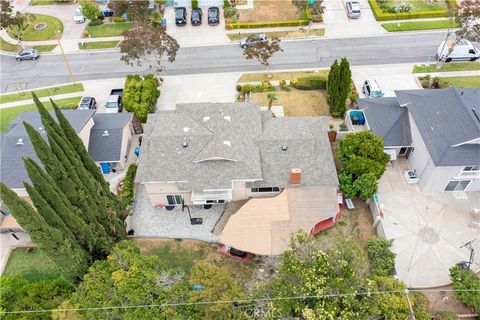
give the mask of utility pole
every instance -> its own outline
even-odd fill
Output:
[[[409,298],[409,288],[405,289],[405,295],[407,302],[409,308],[410,314],[407,319],[408,320],[416,320],[416,319],[413,308],[411,302]]]
[[[57,31],[56,35],[56,39],[61,50],[62,55],[66,66],[72,83],[73,85],[77,84],[75,82],[74,76],[72,72],[71,68],[64,51],[60,39],[60,31]]]

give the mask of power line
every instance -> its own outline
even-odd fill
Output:
[[[50,309],[28,310],[14,311],[0,312],[0,315],[5,314],[18,314],[59,312],[82,311],[89,311],[127,309],[153,308],[164,307],[172,307],[196,305],[227,304],[252,302],[271,301],[292,300],[315,299],[340,297],[357,296],[362,296],[386,294],[404,294],[406,290],[392,290],[390,291],[373,291],[349,293],[340,293],[320,295],[293,296],[289,297],[278,297],[256,298],[247,299],[229,300],[206,301],[192,302],[166,303],[162,304],[131,305],[117,306],[93,307],[57,309]],[[480,292],[480,290],[470,289],[463,289],[459,290],[451,289],[409,289],[409,292],[413,292],[430,291],[437,292],[441,291],[446,292]]]

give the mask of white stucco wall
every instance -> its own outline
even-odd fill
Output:
[[[417,175],[420,179],[420,183],[422,186],[422,180],[429,180],[429,176],[423,176],[424,171],[431,174],[432,170],[428,170],[427,166],[429,162],[433,164],[430,156],[425,144],[415,123],[413,118],[409,112],[409,119],[411,128],[412,144],[414,148],[410,155],[408,159],[412,169],[416,169]]]
[[[82,128],[78,134],[78,135],[82,141],[88,151],[88,149],[90,134],[91,130],[94,125],[94,122],[92,118],[90,118],[83,128]]]
[[[123,170],[125,167],[126,157],[128,157],[127,153],[128,149],[129,144],[130,145],[132,137],[132,129],[130,125],[131,124],[129,124],[124,127],[122,134],[122,144],[120,154],[120,165]]]

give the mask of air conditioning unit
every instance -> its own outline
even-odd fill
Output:
[[[404,178],[407,184],[416,184],[419,182],[419,178],[417,177],[416,170],[407,170],[405,171],[404,172]]]

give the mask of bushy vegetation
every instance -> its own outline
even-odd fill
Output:
[[[157,100],[160,95],[158,88],[158,81],[156,77],[150,74],[142,78],[140,75],[128,75],[125,83],[123,95],[123,104],[126,111],[134,112],[137,118],[143,123],[145,123],[149,114],[154,112]]]
[[[119,194],[119,196],[124,205],[127,206],[131,205],[133,201],[134,195],[134,181],[137,169],[137,165],[135,164],[131,164],[128,169],[125,177],[121,191]]]
[[[347,108],[346,101],[348,97],[351,92],[352,83],[350,66],[348,61],[346,57],[341,59],[340,64],[335,60],[331,67],[328,75],[327,88],[327,102],[330,108],[330,112],[332,116],[340,118],[344,116]]]
[[[380,6],[377,0],[368,0],[370,6],[375,17],[376,21],[397,20],[412,19],[429,18],[448,17],[451,13],[447,10],[420,11],[401,12],[397,13],[389,12],[384,12]],[[447,0],[452,8],[456,7],[456,0]]]
[[[393,241],[377,237],[369,239],[367,246],[367,250],[369,258],[370,258],[372,274],[379,276],[388,276],[395,266],[395,258],[396,254],[391,251],[390,249],[392,245]]]
[[[453,288],[460,291],[454,292],[457,299],[469,307],[473,309],[478,313],[480,312],[480,278],[472,270],[468,269],[464,269],[458,266],[450,268],[450,275],[452,282]]]
[[[324,89],[326,88],[327,80],[325,76],[309,76],[307,77],[303,77],[297,78],[295,82],[294,80],[294,85],[291,85],[297,89],[304,90],[313,90]]]

